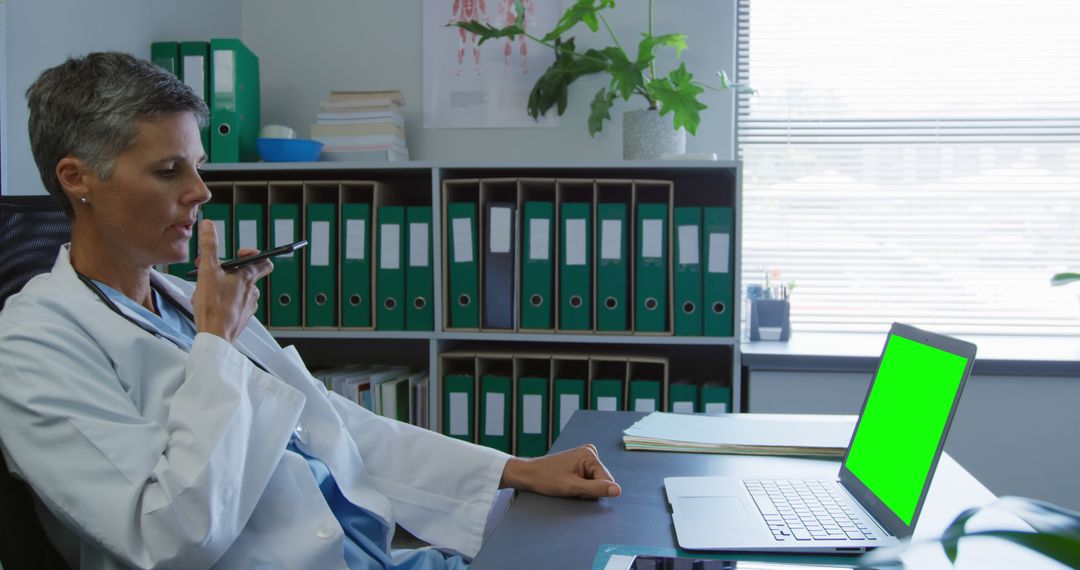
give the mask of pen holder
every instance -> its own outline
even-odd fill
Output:
[[[769,341],[787,341],[790,337],[790,302],[785,299],[752,299],[751,303],[750,318],[750,341],[762,340]]]

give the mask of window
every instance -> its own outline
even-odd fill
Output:
[[[766,270],[780,269],[783,282],[794,280],[792,323],[799,330],[881,332],[895,319],[950,333],[1080,334],[1080,286],[1049,287],[1052,273],[1080,269],[1080,30],[1080,3],[1072,0],[989,1],[985,0],[739,0],[739,76],[759,93],[739,96],[737,135],[743,170],[742,285],[763,282]]]

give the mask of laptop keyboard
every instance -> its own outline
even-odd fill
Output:
[[[777,541],[832,541],[841,540],[864,541],[878,541],[877,535],[867,523],[860,519],[852,506],[843,499],[830,481],[818,480],[744,480],[744,484]]]

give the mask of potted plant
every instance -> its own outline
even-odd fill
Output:
[[[683,62],[665,75],[658,75],[656,69],[657,52],[662,49],[673,49],[677,60],[687,45],[685,34],[654,35],[652,27],[652,0],[648,1],[648,28],[642,35],[633,58],[625,49],[608,24],[603,12],[614,7],[614,0],[576,0],[564,13],[554,28],[542,37],[533,36],[524,29],[525,12],[522,0],[515,0],[517,20],[511,25],[499,28],[476,21],[459,22],[454,25],[476,34],[481,44],[487,40],[522,35],[555,51],[555,61],[535,83],[528,98],[527,111],[536,120],[554,107],[561,116],[567,107],[569,85],[581,77],[601,73],[610,74],[611,82],[598,91],[591,101],[588,127],[591,136],[601,131],[617,97],[627,101],[636,96],[642,97],[647,104],[647,108],[624,113],[624,159],[658,158],[664,152],[685,152],[685,133],[695,134],[700,122],[700,111],[708,107],[698,99],[705,90],[722,91],[727,89],[750,90],[747,86],[730,81],[723,71],[717,71],[719,87],[695,81]],[[603,25],[614,45],[598,49],[577,50],[574,37],[564,39],[563,35],[583,22],[594,33]],[[672,114],[670,121],[661,117]]]

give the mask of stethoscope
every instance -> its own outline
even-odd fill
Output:
[[[108,308],[128,321],[154,336],[171,342],[186,352],[190,349],[180,344],[177,340],[163,334],[148,323],[132,316],[123,310],[92,280],[76,270],[75,272],[79,279],[93,292],[97,295]],[[181,312],[190,322],[194,324],[194,316],[187,308],[179,304],[167,294],[158,291],[152,288],[162,298],[173,307]],[[271,374],[265,367],[256,360],[248,356],[249,361],[266,373]]]

